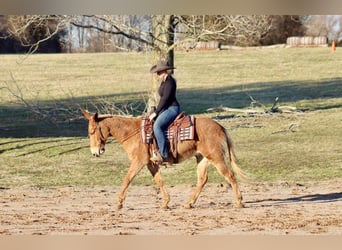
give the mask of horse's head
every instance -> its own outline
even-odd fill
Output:
[[[89,120],[88,129],[88,134],[90,142],[90,148],[92,155],[98,157],[105,152],[105,144],[109,134],[108,129],[106,129],[102,128],[100,123],[101,121],[102,120],[98,117],[98,113],[95,113],[92,117],[87,111],[82,109],[82,112],[87,119]]]

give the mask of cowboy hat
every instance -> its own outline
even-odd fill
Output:
[[[150,73],[155,73],[170,69],[175,69],[175,67],[171,66],[169,66],[168,62],[164,60],[159,60],[156,65],[155,65],[150,69]]]

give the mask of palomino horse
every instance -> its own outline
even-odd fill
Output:
[[[83,114],[89,121],[88,130],[90,142],[90,149],[92,154],[97,157],[104,153],[106,140],[110,136],[114,137],[118,142],[122,144],[127,154],[131,164],[124,178],[118,200],[118,209],[122,208],[128,186],[143,167],[147,166],[160,190],[163,197],[162,207],[167,209],[170,198],[166,190],[159,170],[159,166],[150,161],[150,151],[147,144],[142,142],[140,131],[141,129],[141,118],[137,118],[109,115],[104,115],[100,116],[96,113],[91,116],[86,110],[82,110]],[[178,157],[179,162],[189,158],[195,156],[197,160],[197,185],[191,197],[184,207],[191,208],[197,200],[202,189],[206,183],[208,178],[208,163],[212,163],[218,171],[226,180],[231,186],[235,195],[236,202],[235,207],[243,207],[241,194],[235,178],[243,178],[244,173],[239,167],[236,162],[233,148],[233,144],[225,129],[212,119],[199,117],[195,121],[196,136],[194,140],[184,141],[178,143]],[[231,169],[227,165],[227,154],[229,154]]]

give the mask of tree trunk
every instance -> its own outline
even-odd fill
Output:
[[[153,58],[152,65],[156,65],[157,61],[162,59],[167,61],[172,67],[174,64],[174,52],[173,48],[174,40],[174,31],[175,27],[174,20],[174,15],[154,15],[151,19],[152,34],[153,40]],[[157,106],[159,99],[158,90],[160,82],[154,73],[152,76],[152,85],[151,94],[149,98],[148,107],[148,111],[151,111],[153,107]]]

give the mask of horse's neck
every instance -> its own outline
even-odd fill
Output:
[[[117,141],[122,142],[127,138],[133,133],[134,133],[140,129],[140,124],[138,119],[137,118],[133,118],[118,116],[114,116],[106,118],[102,121],[105,126],[109,129],[110,133]]]

